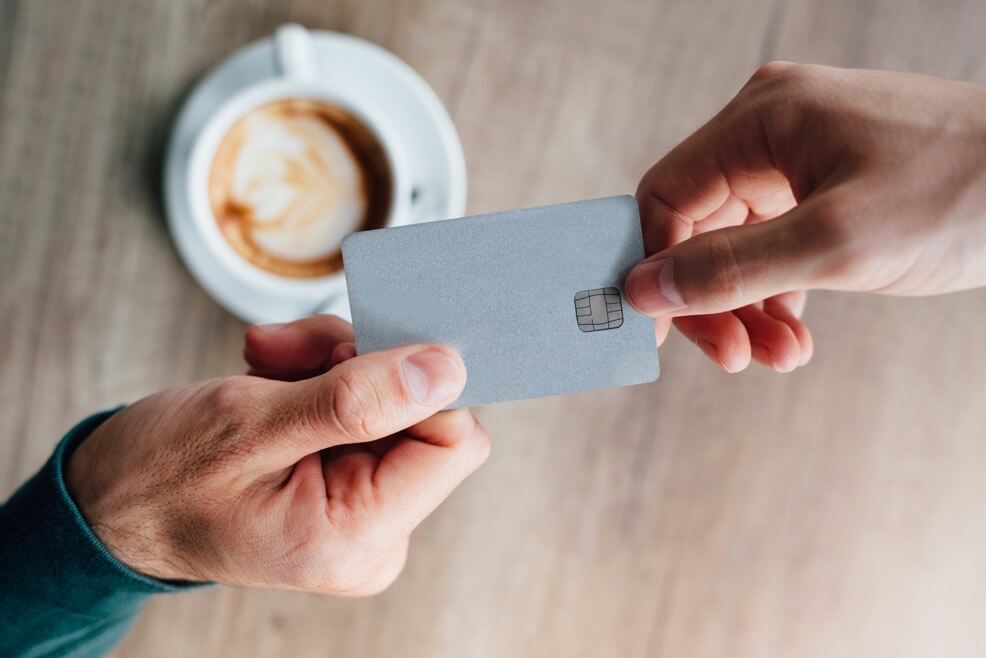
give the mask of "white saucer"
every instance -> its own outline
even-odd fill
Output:
[[[427,197],[420,200],[425,206],[421,216],[430,220],[462,216],[465,210],[466,190],[466,168],[461,144],[452,121],[440,100],[428,84],[410,66],[388,51],[367,41],[348,35],[324,31],[312,31],[312,45],[322,73],[340,86],[359,85],[367,95],[376,98],[381,107],[394,108],[390,121],[403,141],[401,145],[417,181],[428,188]],[[184,104],[171,133],[164,171],[164,199],[169,226],[180,255],[195,279],[219,303],[231,313],[250,323],[293,320],[296,314],[279,307],[278,299],[266,298],[219,267],[201,240],[191,216],[185,179],[191,150],[202,127],[217,108],[234,94],[245,87],[276,76],[273,42],[268,38],[249,45],[234,53],[199,82]],[[313,314],[323,308],[320,303],[309,311]]]

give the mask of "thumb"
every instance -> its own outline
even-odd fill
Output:
[[[466,373],[461,357],[454,349],[440,345],[417,345],[371,353],[349,359],[319,377],[283,385],[280,392],[279,417],[294,420],[282,429],[288,445],[281,446],[283,458],[294,461],[314,452],[337,445],[368,442],[388,436],[422,421],[441,410],[456,399],[465,385]]]
[[[804,203],[778,218],[764,222],[720,229],[697,235],[646,259],[632,269],[625,280],[625,290],[629,303],[640,312],[653,317],[709,314],[729,311],[787,291],[813,288],[825,256],[832,251],[833,240],[826,227],[832,223],[817,220],[817,200]]]

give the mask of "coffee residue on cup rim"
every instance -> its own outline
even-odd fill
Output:
[[[252,206],[236,199],[232,190],[233,172],[245,138],[240,129],[246,121],[260,113],[276,113],[284,117],[303,116],[319,119],[339,136],[358,167],[362,197],[365,203],[365,211],[356,230],[380,228],[385,225],[393,200],[393,180],[387,156],[380,141],[368,126],[350,112],[320,100],[306,99],[287,99],[258,106],[239,119],[227,132],[221,141],[209,172],[208,191],[211,210],[224,237],[241,257],[266,271],[289,277],[310,278],[331,274],[342,269],[342,256],[339,246],[326,256],[308,260],[285,259],[266,250],[253,238],[253,232],[281,225],[287,218],[288,210],[281,219],[258,221]]]

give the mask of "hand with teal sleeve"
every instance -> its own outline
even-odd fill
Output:
[[[252,374],[212,380],[157,393],[116,412],[92,416],[70,432],[47,465],[0,509],[0,656],[96,656],[107,652],[121,637],[148,596],[210,582],[347,595],[370,595],[388,586],[403,569],[411,531],[489,454],[489,438],[468,410],[441,411],[459,395],[465,383],[465,367],[456,351],[439,345],[415,345],[356,357],[351,326],[337,318],[322,316],[283,325],[250,328],[244,353]]]
[[[81,422],[66,435],[42,470],[22,486],[0,509],[0,657],[59,656],[87,657],[103,655],[119,641],[149,595],[185,589],[193,585],[158,580],[138,573],[113,556],[89,527],[66,488],[64,470],[66,461],[80,443],[115,411],[93,415]]]

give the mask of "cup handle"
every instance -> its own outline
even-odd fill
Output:
[[[282,76],[298,80],[306,81],[315,80],[318,76],[317,67],[312,52],[312,46],[310,34],[307,29],[298,24],[285,24],[277,29],[274,36],[274,43],[276,67]]]
[[[412,223],[416,223],[447,218],[434,216],[436,193],[432,186],[420,183],[415,183],[412,187],[411,192],[410,217]]]

